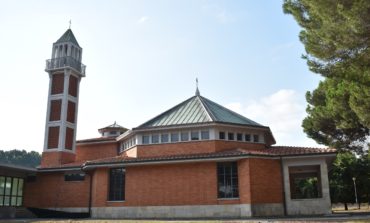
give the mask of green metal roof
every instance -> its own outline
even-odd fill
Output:
[[[168,126],[179,125],[195,124],[208,123],[225,123],[243,125],[255,126],[260,127],[264,127],[264,126],[247,118],[228,109],[202,96],[201,97],[199,93],[194,96],[190,98],[170,109],[150,120],[139,126],[138,128],[148,128]]]
[[[78,46],[79,47],[80,47],[71,29],[69,29],[55,42],[58,43],[67,42],[71,42]]]

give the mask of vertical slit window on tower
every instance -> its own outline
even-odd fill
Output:
[[[123,168],[113,168],[115,169],[110,169],[109,180],[109,198],[108,196],[109,201],[124,201],[125,199],[125,169]]]
[[[218,198],[237,198],[239,197],[238,186],[238,179],[237,162],[227,162],[223,163],[217,163],[217,167],[218,187]]]

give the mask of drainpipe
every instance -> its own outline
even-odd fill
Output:
[[[92,200],[92,185],[94,172],[92,169],[92,172],[91,170],[89,174],[90,178],[89,193],[89,197],[88,212],[90,218],[91,216]]]
[[[283,189],[282,193],[283,197],[283,204],[284,216],[287,216],[287,208],[285,195],[286,195],[285,187],[284,178],[284,170],[283,165],[282,156],[280,156],[280,168],[281,172],[282,184]]]

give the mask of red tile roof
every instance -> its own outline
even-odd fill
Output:
[[[117,141],[115,140],[116,136],[112,136],[114,137],[103,137],[93,138],[87,139],[77,140],[76,142],[77,144],[82,143],[87,143],[102,142]]]
[[[225,158],[229,157],[248,156],[246,155],[255,156],[265,156],[270,157],[289,156],[310,155],[314,155],[331,154],[336,153],[335,149],[314,148],[304,147],[287,147],[280,146],[276,147],[272,147],[265,149],[235,149],[212,153],[192,154],[171,155],[163,156],[150,157],[136,158],[120,156],[106,158],[89,161],[85,163],[86,166],[94,164],[99,164],[118,163],[122,162],[127,163],[149,162],[162,161],[179,160],[200,159]]]
[[[240,148],[218,152],[211,153],[191,154],[172,155],[149,157],[138,158],[119,156],[105,158],[87,161],[86,162],[82,161],[78,162],[70,163],[58,166],[42,168],[40,169],[52,169],[65,168],[80,167],[92,165],[101,165],[110,164],[127,163],[125,164],[134,163],[155,162],[159,162],[183,160],[203,160],[221,158],[230,158],[248,156],[252,156],[279,157],[310,155],[316,155],[335,154],[337,150],[329,148],[321,148],[299,147],[280,146],[276,146],[265,149],[240,149]]]

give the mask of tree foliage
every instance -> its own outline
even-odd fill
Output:
[[[305,48],[307,54],[302,57],[306,60],[310,70],[323,76],[325,78],[314,91],[307,93],[306,98],[309,105],[307,109],[308,115],[302,125],[308,136],[320,143],[340,149],[362,152],[368,136],[370,127],[370,25],[370,1],[366,0],[284,0],[283,8],[285,13],[291,14],[302,28],[299,37]]]
[[[31,167],[35,167],[39,165],[40,165],[41,159],[41,155],[37,152],[34,151],[28,152],[24,150],[19,150],[13,149],[15,150],[5,151],[0,150],[0,162],[2,163],[18,165]]]
[[[335,203],[344,203],[345,205],[348,203],[355,203],[355,194],[353,178],[355,178],[358,198],[358,202],[370,202],[370,155],[368,154],[362,156],[358,158],[352,153],[348,152],[344,153],[339,153],[336,159],[333,164],[333,167],[329,174],[330,186],[331,200]]]

